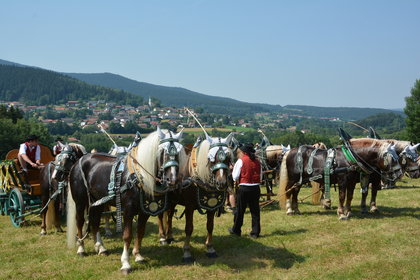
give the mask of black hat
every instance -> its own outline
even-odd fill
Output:
[[[247,154],[251,154],[255,153],[255,150],[252,144],[248,143],[249,144],[245,144],[239,147],[239,149],[243,152]]]
[[[30,135],[27,137],[27,141],[30,141],[37,140],[40,138],[36,135]]]
[[[63,139],[59,137],[58,136],[55,140],[56,142],[59,141],[63,141]]]

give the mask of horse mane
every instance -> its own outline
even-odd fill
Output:
[[[196,159],[197,159],[197,164],[196,169],[198,174],[197,174],[200,179],[205,182],[209,182],[211,173],[210,174],[210,170],[208,166],[208,153],[210,148],[210,144],[208,140],[203,140],[200,145],[198,151]]]
[[[157,153],[160,140],[158,133],[155,131],[150,134],[146,137],[141,140],[136,150],[135,148],[136,153],[135,158],[141,166],[138,170],[142,178],[144,184],[143,187],[148,194],[153,194],[155,189],[156,183],[155,177],[157,170]],[[149,175],[152,174],[153,176]]]
[[[68,145],[72,147],[74,149],[75,149],[77,153],[81,153],[82,155],[87,153],[85,147],[83,145],[75,143],[69,143]]]
[[[357,148],[377,148],[379,149],[378,154],[379,157],[382,157],[388,150],[390,143],[386,141],[377,139],[367,138],[359,138],[357,139],[350,139],[350,143],[352,147]]]

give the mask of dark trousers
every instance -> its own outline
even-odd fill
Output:
[[[261,228],[260,227],[260,208],[259,204],[260,192],[260,188],[258,184],[253,186],[240,186],[237,191],[236,196],[236,210],[234,214],[234,224],[232,229],[236,234],[241,234],[241,228],[243,224],[243,220],[245,212],[247,207],[251,208],[250,209],[252,220],[252,228],[251,235],[259,236]]]

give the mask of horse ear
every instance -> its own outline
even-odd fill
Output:
[[[182,138],[183,134],[184,127],[183,129],[182,127],[181,131],[174,135],[173,138],[179,140]]]
[[[413,146],[411,145],[410,144],[409,148],[412,152],[416,152],[417,149],[420,145],[420,143],[417,144]]]
[[[210,146],[213,142],[212,138],[206,133],[205,132],[206,138],[206,139],[210,144]]]
[[[232,141],[233,135],[232,131],[226,138],[222,139],[222,143],[228,144]]]
[[[160,139],[164,139],[165,137],[165,135],[160,128],[160,126],[157,126],[157,132]]]

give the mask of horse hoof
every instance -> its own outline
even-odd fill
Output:
[[[373,206],[370,210],[371,213],[378,213],[379,212],[378,208],[374,207]]]
[[[40,236],[46,236],[47,234],[47,232],[42,232],[41,231]]]
[[[339,220],[341,221],[348,220],[348,216],[347,216],[343,214],[341,216],[340,214]]]
[[[195,259],[192,257],[183,257],[182,260],[183,263],[186,264],[190,264],[194,263]]]
[[[160,245],[164,245],[162,246],[167,245],[169,244],[167,240],[160,240]]]
[[[216,252],[212,252],[212,253],[207,252],[206,255],[208,258],[217,258],[218,256]]]
[[[81,253],[78,253],[76,254],[80,257],[84,257],[88,255],[84,252],[79,252]]]
[[[174,242],[176,240],[172,237],[167,239],[166,240],[167,244],[170,244]]]
[[[138,258],[140,259],[136,259],[135,262],[135,263],[140,264],[146,264],[147,262],[147,260],[143,258]]]
[[[325,205],[323,205],[323,208],[326,210],[331,210],[331,206]]]
[[[289,211],[285,213],[289,216],[293,216],[295,213],[293,211]]]
[[[109,254],[109,253],[106,249],[106,251],[99,252],[98,256],[99,255],[102,256],[108,256]]]
[[[61,228],[60,228],[55,231],[58,233],[64,233],[64,230]]]
[[[131,270],[132,269],[121,269],[121,273],[126,276],[126,275],[130,274]]]

